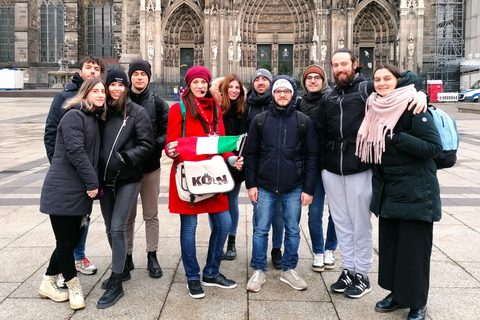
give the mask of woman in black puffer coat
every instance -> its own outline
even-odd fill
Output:
[[[40,205],[40,212],[49,214],[56,241],[56,245],[39,291],[40,296],[57,301],[65,301],[70,299],[70,305],[72,309],[80,309],[86,307],[76,270],[73,252],[81,238],[88,218],[92,210],[93,199],[97,194],[99,186],[97,171],[100,143],[100,137],[97,118],[105,116],[105,85],[101,79],[88,79],[82,86],[77,95],[67,101],[63,108],[66,112],[59,124],[52,164],[46,176],[41,194]],[[69,294],[58,289],[56,282],[61,272],[69,289]]]
[[[102,283],[102,288],[107,290],[98,301],[97,308],[102,309],[107,308],[115,304],[124,294],[122,282],[131,279],[129,269],[124,269],[127,252],[127,246],[126,225],[131,206],[136,204],[136,200],[138,196],[142,177],[142,170],[141,163],[148,158],[154,148],[153,132],[150,120],[146,109],[130,101],[128,97],[128,84],[127,77],[124,71],[117,69],[109,70],[106,81],[108,90],[107,103],[108,107],[106,121],[100,125],[100,130],[102,142],[100,151],[99,170],[100,180],[104,189],[104,194],[100,199],[101,209],[105,224],[108,239],[112,252],[111,277]]]

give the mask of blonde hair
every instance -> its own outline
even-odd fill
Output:
[[[103,84],[106,91],[107,89],[105,84],[102,79],[94,78],[90,78],[85,80],[82,85],[77,94],[73,97],[69,99],[63,104],[62,108],[66,110],[71,109],[74,105],[79,104],[81,105],[81,109],[85,109],[85,110],[89,109],[93,107],[92,102],[88,101],[87,96],[93,88],[99,83]],[[106,106],[106,102],[103,103],[104,111],[99,117],[99,119],[104,120],[106,119],[106,112],[107,108]]]

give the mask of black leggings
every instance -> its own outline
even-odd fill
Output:
[[[55,235],[56,243],[56,247],[51,256],[49,264],[45,275],[55,275],[62,273],[66,282],[75,277],[77,273],[75,266],[74,256],[73,252],[80,241],[84,230],[84,226],[81,226],[83,216],[62,216],[50,215],[51,224]]]

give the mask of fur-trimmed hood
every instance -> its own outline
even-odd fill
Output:
[[[220,87],[225,77],[219,77],[212,81],[210,88],[210,92],[215,99],[219,106],[222,98],[222,95],[220,91]],[[243,88],[246,96],[248,91],[248,90],[244,87]]]

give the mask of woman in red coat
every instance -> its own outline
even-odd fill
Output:
[[[223,249],[231,224],[231,220],[228,209],[228,197],[222,194],[196,203],[191,207],[189,202],[181,200],[178,195],[175,179],[175,166],[173,164],[170,175],[169,204],[170,212],[180,214],[181,232],[180,236],[182,259],[187,278],[189,294],[194,298],[203,298],[205,294],[202,285],[209,286],[215,286],[228,289],[237,287],[236,282],[228,279],[219,272]],[[208,90],[211,79],[211,74],[207,68],[200,66],[195,66],[188,70],[185,79],[187,86],[182,98],[187,110],[185,124],[185,137],[198,137],[216,135],[226,135],[223,123],[221,110]],[[202,284],[200,280],[200,269],[196,256],[195,237],[197,222],[197,214],[208,213],[213,225],[210,238],[206,264],[203,270]],[[185,161],[175,150],[178,144],[177,139],[182,137],[182,119],[180,103],[177,103],[171,107],[168,121],[166,154],[177,162]],[[243,158],[238,158],[232,153],[221,154],[230,166],[241,169],[243,162]],[[199,161],[209,159],[214,155],[197,155],[192,161]]]

